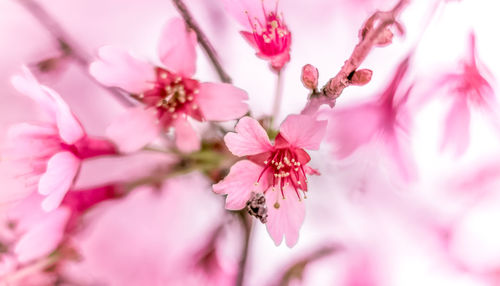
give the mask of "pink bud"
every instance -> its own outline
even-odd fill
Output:
[[[350,78],[351,84],[361,86],[367,84],[371,79],[372,75],[372,71],[368,69],[362,69],[354,72]]]
[[[304,86],[309,89],[311,90],[315,90],[317,88],[318,82],[319,73],[317,69],[313,66],[309,64],[308,64],[303,67],[301,76],[301,80]]]
[[[393,35],[392,31],[390,29],[386,28],[380,34],[375,41],[375,45],[378,46],[384,46],[388,45],[392,43]]]

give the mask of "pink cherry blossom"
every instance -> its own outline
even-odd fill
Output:
[[[498,124],[498,117],[496,114],[497,105],[493,89],[487,79],[483,76],[484,72],[483,64],[477,58],[477,54],[475,42],[475,34],[471,32],[469,40],[469,55],[463,60],[461,70],[457,73],[450,73],[443,76],[436,87],[447,86],[452,88],[449,94],[452,98],[452,103],[445,120],[445,128],[442,139],[441,146],[442,149],[452,149],[456,156],[463,154],[467,149],[469,145],[469,136],[471,109],[479,109],[485,112],[490,118],[494,124]]]
[[[260,1],[248,0],[224,0],[227,10],[246,28],[252,31],[243,31],[240,32],[244,38],[257,52],[257,56],[270,62],[272,69],[279,72],[290,60],[291,33],[288,28],[283,19],[283,15],[278,13],[278,0],[274,1],[264,0]]]
[[[225,121],[239,118],[248,111],[248,107],[244,100],[248,99],[246,92],[227,83],[217,83],[201,82],[192,78],[196,68],[196,36],[194,32],[189,30],[182,19],[176,18],[167,23],[160,38],[158,49],[158,53],[162,66],[154,66],[137,58],[119,48],[108,46],[99,49],[99,59],[90,65],[90,73],[99,81],[105,85],[119,87],[133,94],[133,96],[144,104],[145,108],[140,107],[131,109],[120,117],[108,128],[108,134],[123,152],[131,152],[141,148],[155,138],[160,131],[165,131],[172,127],[175,131],[177,148],[185,152],[189,152],[199,149],[200,139],[188,120],[188,117],[198,121]]]
[[[220,218],[224,215],[224,211],[220,206],[220,201],[208,191],[209,187],[208,181],[201,174],[191,174],[166,181],[161,188],[143,187],[136,188],[125,198],[100,204],[83,219],[92,222],[87,228],[73,237],[81,259],[70,263],[65,274],[79,281],[86,281],[85,285],[233,285],[237,263],[237,258],[222,256],[222,243],[228,244],[224,239],[219,241],[219,230]],[[224,264],[220,262],[225,257]]]
[[[13,126],[9,129],[7,141],[6,155],[16,168],[15,173],[25,179],[27,192],[37,191],[46,198],[41,202],[43,210],[50,211],[56,209],[72,185],[78,173],[81,161],[87,158],[115,153],[114,146],[107,141],[88,137],[80,123],[60,96],[53,90],[39,84],[27,68],[23,68],[24,76],[14,76],[11,81],[17,90],[33,99],[43,107],[49,116],[48,122],[34,123],[21,123]]]
[[[405,180],[412,180],[415,176],[415,169],[409,148],[408,135],[409,122],[404,105],[411,90],[409,87],[401,96],[397,96],[401,91],[400,84],[404,77],[408,68],[409,60],[407,57],[399,66],[392,81],[385,91],[375,98],[362,103],[347,107],[337,107],[331,110],[325,112],[329,119],[329,123],[326,140],[334,145],[334,154],[341,159],[350,155],[361,147],[374,141],[382,141],[381,146],[389,157],[394,162],[397,167],[396,169]]]
[[[227,194],[226,203],[226,208],[232,210],[238,210],[243,208],[255,198],[255,194],[261,193],[265,195],[265,206],[258,206],[268,210],[260,214],[261,221],[266,223],[267,229],[277,246],[279,245],[285,235],[287,245],[291,247],[297,243],[299,230],[303,222],[305,214],[305,208],[302,200],[308,190],[307,179],[308,174],[320,174],[307,165],[311,159],[304,149],[313,150],[318,149],[326,130],[326,121],[319,121],[312,117],[304,115],[290,115],[283,121],[273,146],[265,131],[256,120],[249,117],[242,118],[235,127],[236,133],[228,133],[224,139],[229,150],[236,156],[247,156],[247,159],[240,161],[233,165],[227,177],[213,186],[215,192],[221,194]]]

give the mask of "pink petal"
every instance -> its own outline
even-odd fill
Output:
[[[380,109],[377,105],[370,103],[366,103],[346,108],[330,110],[326,113],[329,115],[329,122],[326,140],[333,144],[336,151],[335,152],[339,158],[347,157],[364,144],[370,141],[375,133],[378,132],[383,120],[383,118]]]
[[[196,151],[200,149],[200,139],[198,135],[189,122],[185,118],[181,118],[173,121],[173,126],[175,129],[175,140],[177,148],[183,152],[189,153],[190,152]]]
[[[292,247],[297,243],[299,235],[299,231],[305,217],[305,206],[303,202],[299,201],[293,189],[287,187],[285,190],[285,200],[281,196],[281,192],[270,190],[266,192],[266,201],[268,212],[268,219],[266,225],[268,232],[277,246],[281,243],[284,235],[285,237],[287,247]],[[277,209],[276,206],[280,206]]]
[[[71,153],[67,151],[63,151],[56,154],[50,158],[47,164],[47,169],[40,179],[38,187],[38,192],[43,195],[47,196],[42,203],[42,208],[46,211],[51,211],[58,207],[67,192],[73,183],[80,166],[81,161]]]
[[[395,172],[399,173],[404,180],[408,182],[413,180],[417,178],[417,169],[416,164],[413,158],[409,139],[407,135],[402,131],[398,130],[393,134],[387,137],[383,143],[388,153],[389,157],[395,164]]]
[[[21,93],[29,97],[35,101],[39,104],[51,115],[55,115],[55,108],[54,103],[52,99],[42,88],[42,86],[26,66],[22,66],[24,76],[16,75],[11,78],[11,82],[15,89]]]
[[[107,86],[113,86],[121,88],[130,92],[139,94],[151,88],[151,83],[155,81],[156,77],[153,67],[149,64],[134,57],[127,51],[118,47],[110,46],[105,46],[99,49],[98,54],[100,59],[91,63],[89,69],[90,74],[100,82]]]
[[[250,46],[257,50],[259,50],[259,48],[255,40],[254,34],[250,32],[244,31],[240,31],[240,33]]]
[[[196,72],[196,34],[187,28],[182,18],[175,18],[168,22],[164,28],[159,41],[158,51],[160,59],[167,69],[176,73],[178,73],[186,77],[190,77]]]
[[[106,134],[109,139],[114,142],[120,151],[124,153],[130,153],[140,149],[152,141],[158,136],[159,132],[156,115],[154,109],[145,109],[142,107],[135,107],[127,110],[115,119],[106,130]]]
[[[57,126],[59,130],[59,135],[64,142],[70,145],[75,143],[86,135],[83,128],[78,120],[71,111],[69,107],[59,94],[49,88],[43,87],[43,88],[52,98],[55,104],[56,108],[56,120]]]
[[[60,208],[38,219],[38,223],[34,225],[28,232],[23,235],[16,245],[14,250],[20,263],[25,263],[48,255],[57,248],[63,237],[65,227],[70,215],[70,212],[68,208]]]
[[[199,89],[199,93],[196,99],[205,119],[215,121],[225,121],[235,119],[245,115],[248,111],[248,105],[243,101],[248,99],[247,93],[243,90],[233,86],[234,85],[223,83],[201,83]]]
[[[441,145],[441,150],[448,148],[452,149],[452,152],[457,156],[462,155],[467,149],[469,144],[470,138],[469,132],[470,122],[470,112],[467,103],[466,99],[456,99],[453,104],[445,120],[445,127]]]
[[[292,146],[312,150],[316,150],[318,149],[325,134],[327,125],[327,121],[317,121],[314,117],[306,115],[289,115],[280,126],[280,133]]]
[[[253,155],[265,152],[271,150],[272,146],[266,132],[256,120],[250,117],[242,117],[239,121],[235,128],[236,133],[229,133],[223,138],[229,150],[236,156],[242,156]]]
[[[263,169],[264,168],[248,160],[242,160],[233,165],[228,175],[223,180],[218,183],[213,185],[214,192],[220,194],[227,194],[226,203],[226,209],[233,210],[238,210],[244,208],[252,192],[264,192],[269,186],[267,179],[264,175],[256,186],[256,183]]]

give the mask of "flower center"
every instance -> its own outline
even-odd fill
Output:
[[[157,109],[159,119],[165,123],[168,123],[179,116],[185,114],[190,116],[202,122],[203,119],[198,106],[195,102],[196,96],[199,92],[199,82],[190,78],[186,78],[158,67],[156,68],[157,78],[154,83],[154,87],[140,95],[139,96],[146,104]]]
[[[283,199],[284,197],[284,188],[288,186],[292,186],[300,201],[302,198],[298,190],[307,191],[307,180],[305,171],[303,165],[307,162],[302,162],[296,151],[290,148],[281,148],[273,151],[267,159],[263,162],[265,166],[264,169],[259,176],[258,181],[259,181],[265,173],[272,175],[272,188],[274,191],[277,187],[281,192]]]
[[[259,20],[252,21],[249,17],[250,24],[254,27],[253,32],[254,38],[261,52],[267,55],[275,55],[280,54],[286,50],[289,46],[291,41],[291,35],[286,26],[278,15],[273,12],[268,13],[270,14],[266,14],[266,23],[262,24]]]

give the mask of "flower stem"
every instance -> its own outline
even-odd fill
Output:
[[[283,92],[283,77],[281,71],[277,71],[277,78],[275,94],[273,106],[271,116],[271,127],[273,127],[273,124],[279,115],[282,100]]]
[[[196,33],[197,39],[200,44],[206,53],[213,65],[221,81],[225,83],[231,83],[232,81],[231,77],[226,73],[219,61],[215,50],[211,44],[208,39],[192,16],[189,10],[182,0],[172,0],[172,1],[185,21],[188,27],[192,29]]]
[[[57,43],[59,49],[63,56],[69,57],[83,69],[84,69],[87,77],[104,89],[105,89],[118,101],[125,106],[133,106],[133,103],[127,99],[124,92],[117,88],[103,86],[88,73],[89,59],[90,58],[71,38],[68,34],[54,18],[50,15],[47,12],[42,6],[35,1],[31,0],[18,0],[18,3],[22,6],[47,30]]]
[[[245,210],[238,211],[238,216],[244,229],[244,243],[241,257],[240,262],[239,269],[235,286],[240,286],[244,285],[244,281],[246,269],[247,259],[248,261],[248,255],[250,243],[253,226],[253,222],[251,218],[246,214]]]

